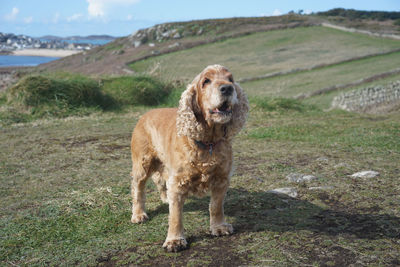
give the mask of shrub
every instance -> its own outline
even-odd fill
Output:
[[[23,78],[15,85],[8,89],[7,99],[9,104],[29,111],[33,114],[45,113],[58,116],[64,116],[71,112],[80,112],[89,109],[106,109],[112,106],[113,102],[111,98],[103,94],[97,82],[91,79],[81,76],[70,76],[62,78],[56,78],[37,75],[35,76],[28,76]]]
[[[110,95],[118,104],[123,105],[146,105],[150,106],[162,104],[172,90],[172,86],[164,83],[155,78],[147,76],[122,76],[124,77],[111,78],[103,80],[103,88],[104,92]]]

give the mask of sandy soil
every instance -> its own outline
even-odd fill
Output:
[[[64,57],[79,53],[82,51],[71,50],[55,49],[24,49],[22,50],[17,50],[13,51],[13,55],[24,56],[33,56],[52,57]]]

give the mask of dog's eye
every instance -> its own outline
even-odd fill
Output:
[[[206,84],[211,83],[211,80],[207,78],[203,81],[203,88]]]
[[[229,77],[229,80],[232,84],[233,82],[233,78],[231,77]]]

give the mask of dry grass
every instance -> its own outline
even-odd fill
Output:
[[[167,228],[167,206],[162,204],[154,186],[149,184],[147,206],[151,220],[141,225],[133,225],[129,222],[130,214],[129,177],[130,162],[129,147],[130,134],[137,119],[145,110],[139,110],[125,114],[105,114],[91,117],[47,120],[10,126],[0,130],[1,186],[1,260],[9,265],[71,265],[124,264],[155,265],[166,262],[177,265],[265,264],[265,262],[281,264],[347,265],[358,262],[368,265],[385,265],[396,264],[400,251],[400,244],[396,243],[400,228],[399,221],[400,211],[395,204],[399,185],[397,164],[400,160],[399,136],[400,124],[399,113],[388,116],[358,115],[342,112],[323,113],[314,109],[263,110],[263,104],[252,108],[247,128],[237,138],[234,145],[236,170],[226,201],[226,215],[237,231],[234,236],[223,238],[211,238],[208,234],[208,199],[189,199],[185,205],[184,221],[190,249],[179,254],[164,253],[161,247]],[[316,175],[318,179],[308,184],[292,184],[284,177],[291,172],[297,172]],[[270,194],[267,190],[288,186],[296,188],[300,195],[296,199]],[[365,169],[377,170],[381,175],[375,179],[352,179],[347,175]],[[328,190],[309,190],[312,186],[329,186]],[[224,252],[224,259],[220,259],[221,248]]]

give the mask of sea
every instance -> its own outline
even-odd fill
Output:
[[[57,57],[53,57],[31,56],[26,56],[4,55],[0,55],[0,67],[4,67],[27,66],[35,66],[55,60],[60,59]],[[98,39],[88,40],[81,40],[77,39],[79,40],[63,40],[69,43],[90,43],[96,45],[103,45],[111,41],[109,40]]]
[[[57,57],[52,57],[32,56],[25,56],[5,55],[0,55],[0,67],[5,67],[26,66],[36,66],[40,64],[46,63],[60,58]]]

